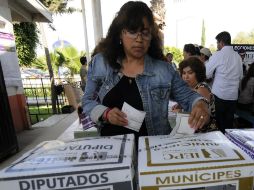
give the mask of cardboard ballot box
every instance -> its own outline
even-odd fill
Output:
[[[1,171],[0,176],[0,187],[4,190],[44,190],[55,189],[68,190],[72,189],[97,190],[129,190],[136,189],[136,182],[134,178],[133,158],[134,140],[134,135],[118,135],[120,136],[104,137],[93,137],[75,140],[67,142],[57,141],[49,141],[41,143],[33,150],[25,154],[17,161],[10,166]]]
[[[74,134],[74,139],[88,137],[98,136],[99,135],[97,130],[84,130],[86,131],[82,130],[77,130],[73,132]]]
[[[226,133],[225,134],[228,138],[230,140],[239,147],[243,150],[254,160],[254,129],[226,129]]]
[[[177,138],[166,136],[159,136],[143,137],[139,139],[138,171],[139,175],[138,183],[139,183],[140,190],[165,190],[178,189],[217,190],[252,190],[253,185],[254,167],[254,162],[247,154],[231,142],[220,132],[209,132],[211,133],[199,134],[195,134]]]

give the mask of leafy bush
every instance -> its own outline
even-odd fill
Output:
[[[178,65],[183,59],[183,51],[178,48],[174,47],[165,46],[164,49],[164,53],[165,55],[169,52],[173,54],[173,62],[174,62]]]
[[[14,28],[15,40],[16,44],[17,52],[19,60],[20,65],[23,66],[31,66],[31,63],[35,60],[36,56],[36,48],[38,41],[39,43],[38,36],[38,31],[35,23],[23,22],[19,23],[13,24]]]

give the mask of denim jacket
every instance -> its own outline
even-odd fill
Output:
[[[143,105],[144,110],[146,113],[145,119],[148,135],[165,135],[170,133],[171,129],[168,119],[168,105],[169,99],[176,101],[187,111],[191,111],[192,106],[196,101],[200,99],[200,95],[190,89],[171,65],[163,61],[154,59],[147,55],[145,57],[144,70],[142,74],[137,75],[135,79],[139,90]],[[105,96],[120,80],[123,74],[111,67],[107,62],[106,58],[101,54],[96,54],[89,65],[85,92],[82,101],[82,105],[85,113],[90,115],[91,118],[95,123],[100,124],[99,119],[103,113],[108,108],[101,104]]]

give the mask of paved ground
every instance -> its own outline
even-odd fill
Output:
[[[73,124],[79,125],[78,124],[78,116],[75,110],[73,113],[69,114],[59,115],[59,117],[55,116],[53,120],[51,118],[51,122],[45,121],[41,126],[43,127],[34,127],[33,126],[31,130],[26,130],[18,134],[17,135],[19,147],[19,152],[9,157],[5,160],[0,163],[0,170],[7,166],[8,166],[26,152],[34,147],[40,143],[44,141],[51,140],[56,140],[60,135],[62,140],[64,141],[65,137],[63,134],[69,135],[68,133],[64,133],[71,125],[73,129]],[[51,127],[45,127],[45,122],[50,126]],[[67,137],[66,135],[66,139],[67,141],[69,137],[70,136]]]

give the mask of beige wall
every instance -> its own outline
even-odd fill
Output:
[[[8,7],[8,1],[6,0],[1,0],[1,2],[0,6],[4,7]]]
[[[14,86],[17,91],[18,89],[18,94],[22,93],[22,86],[21,75],[20,73],[18,59],[17,54],[15,50],[15,42],[13,28],[12,22],[11,13],[10,9],[7,7],[0,6],[0,20],[4,22],[5,22],[5,26],[2,28],[0,28],[0,32],[3,34],[7,34],[9,35],[9,39],[1,38],[0,41],[0,45],[6,47],[5,50],[0,51],[0,58],[2,65],[2,67],[4,74],[8,95],[9,93],[8,87],[9,88],[13,88]]]
[[[12,115],[15,128],[16,131],[21,131],[29,127],[29,123],[26,116],[26,108],[25,97],[23,93],[23,88],[20,71],[17,54],[15,48],[15,43],[12,23],[11,12],[8,6],[8,0],[1,0],[0,11],[0,20],[6,24],[0,28],[0,32],[2,36],[6,35],[10,37],[6,39],[3,36],[0,40],[0,45],[5,49],[0,51],[0,58],[4,76],[11,112],[10,114]]]

